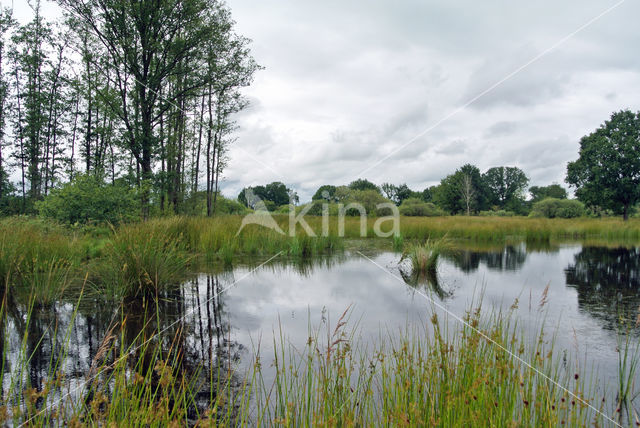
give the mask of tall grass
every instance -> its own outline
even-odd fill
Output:
[[[184,280],[191,257],[186,251],[184,243],[167,231],[127,226],[116,231],[110,242],[106,245],[104,257],[99,261],[97,269],[98,273],[99,287],[107,287],[117,298],[132,298],[157,295],[159,290],[172,286],[177,286]]]
[[[81,277],[77,271],[83,257],[83,241],[75,235],[64,231],[61,227],[41,221],[15,218],[4,220],[0,223],[0,286],[4,290],[26,296],[33,296],[38,302],[45,303],[52,302],[76,281],[80,281]]]
[[[537,336],[527,338],[510,314],[496,313],[483,316],[478,307],[467,312],[464,326],[450,323],[433,313],[427,325],[407,327],[399,332],[382,333],[379,342],[367,347],[351,325],[346,311],[336,324],[310,330],[307,344],[291,343],[282,329],[274,339],[272,355],[262,355],[259,350],[246,373],[239,372],[229,353],[219,353],[209,360],[189,358],[184,352],[187,330],[178,327],[166,336],[158,336],[151,325],[143,319],[141,330],[124,319],[105,333],[83,381],[68,380],[63,361],[69,349],[68,337],[73,330],[73,320],[59,332],[61,344],[57,358],[51,358],[48,379],[40,385],[30,384],[28,342],[42,342],[41,338],[30,338],[25,330],[20,358],[12,363],[12,372],[0,371],[2,385],[8,385],[0,402],[0,423],[36,425],[103,426],[141,425],[150,426],[452,426],[608,426],[608,421],[600,412],[616,414],[607,404],[616,401],[601,395],[596,383],[572,364],[558,357],[560,353],[541,327]],[[637,349],[630,348],[631,361],[637,364]],[[628,374],[625,385],[632,385],[633,374]],[[6,307],[2,306],[0,319],[5,320]],[[7,361],[8,349],[5,345],[2,361]]]
[[[230,266],[240,260],[266,258],[278,254],[299,258],[305,258],[342,251],[348,239],[360,237],[360,218],[350,217],[345,220],[343,238],[337,235],[339,228],[337,217],[330,218],[328,236],[322,236],[323,218],[311,216],[305,219],[317,236],[309,236],[299,224],[293,237],[254,224],[241,229],[242,217],[230,215],[213,218],[191,217],[169,217],[108,229],[101,227],[73,229],[34,219],[12,218],[0,221],[0,284],[25,296],[32,294],[44,301],[51,301],[65,292],[74,292],[87,274],[97,290],[108,289],[119,295],[133,296],[177,283],[187,270],[203,263]],[[550,219],[467,217],[433,217],[429,218],[401,217],[401,234],[394,235],[392,244],[397,251],[407,243],[435,240],[441,237],[478,243],[499,243],[515,240],[526,240],[530,246],[548,246],[552,240],[575,239],[634,243],[640,241],[640,220],[632,219],[626,222],[616,219]],[[275,215],[275,220],[283,231],[289,231],[289,216]],[[368,219],[365,237],[375,238],[374,219]],[[416,246],[414,257],[428,262],[428,255],[419,253]]]
[[[238,234],[242,219],[238,216],[224,216],[215,218],[176,217],[153,220],[110,229],[98,228],[76,230],[33,219],[15,218],[0,221],[0,287],[7,287],[25,296],[34,295],[42,301],[52,301],[68,290],[77,290],[87,273],[95,290],[119,297],[135,298],[179,283],[185,279],[187,270],[201,263],[219,263],[229,266],[236,260],[248,257],[268,257],[280,253],[292,257],[305,258],[342,251],[343,242],[335,235],[312,237],[302,234],[292,237],[254,225],[248,226]]]
[[[456,216],[452,217],[422,218],[409,218],[405,217],[401,219],[401,233],[407,239],[417,239],[421,240],[445,236],[476,241],[483,241],[487,242],[496,241],[500,242],[506,239],[523,239],[529,242],[545,242],[553,239],[558,240],[577,240],[590,239],[628,241],[638,242],[640,238],[640,219],[631,219],[626,222],[616,218],[596,219],[583,218],[573,219],[547,219],[516,217],[469,217]]]
[[[400,261],[409,260],[411,264],[412,272],[415,274],[428,274],[435,275],[437,271],[437,265],[440,255],[445,251],[451,249],[451,243],[445,238],[441,238],[439,239],[428,239],[422,244],[409,244],[404,251]]]

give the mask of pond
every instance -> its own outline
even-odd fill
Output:
[[[265,362],[272,356],[274,340],[279,341],[281,336],[295,346],[303,347],[312,331],[323,324],[334,325],[343,313],[348,309],[348,325],[366,344],[394,335],[407,326],[428,324],[434,306],[442,316],[446,312],[459,316],[481,301],[484,313],[513,310],[524,333],[536,334],[544,322],[556,341],[555,350],[577,357],[581,371],[595,371],[602,383],[597,388],[611,390],[616,382],[618,359],[617,346],[621,320],[626,318],[628,331],[637,341],[640,300],[640,256],[638,248],[613,248],[568,244],[537,248],[518,243],[496,247],[460,247],[441,257],[437,277],[424,281],[412,277],[400,261],[400,253],[365,247],[336,256],[301,262],[276,259],[264,265],[238,267],[230,271],[192,275],[179,290],[161,295],[159,308],[146,317],[141,302],[123,306],[106,304],[100,298],[88,299],[75,310],[74,302],[61,302],[35,310],[27,326],[24,322],[27,308],[9,305],[3,353],[6,357],[5,374],[16,371],[11,362],[20,360],[19,351],[27,330],[26,352],[30,355],[28,371],[32,386],[41,385],[50,372],[52,355],[61,357],[57,363],[72,381],[70,389],[83,382],[112,327],[119,320],[128,325],[127,336],[118,340],[132,343],[137,335],[160,330],[167,338],[167,346],[173,346],[171,339],[180,330],[185,360],[196,366],[222,360],[229,370],[236,370],[238,383],[244,369],[250,365],[258,347]],[[3,388],[8,388],[11,376],[5,375]],[[265,381],[269,381],[268,363],[263,365],[267,368]],[[458,322],[449,315],[451,324]]]

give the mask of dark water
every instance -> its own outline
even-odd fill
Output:
[[[288,342],[303,348],[310,330],[328,322],[335,323],[345,309],[350,308],[349,324],[365,342],[378,340],[381,334],[393,334],[408,325],[428,322],[432,306],[429,297],[459,317],[482,298],[483,311],[507,309],[518,299],[517,316],[523,329],[534,334],[543,320],[557,336],[556,350],[578,357],[582,368],[593,366],[604,383],[616,380],[618,363],[617,336],[621,318],[630,320],[632,339],[637,341],[639,331],[635,324],[640,304],[640,256],[638,248],[610,248],[582,246],[575,244],[539,249],[518,244],[498,248],[460,249],[441,259],[437,278],[413,278],[399,264],[400,254],[375,250],[348,253],[342,256],[302,263],[279,260],[261,267],[239,267],[231,271],[214,274],[199,274],[186,281],[181,289],[162,296],[160,308],[149,321],[141,315],[144,311],[140,302],[123,307],[95,299],[81,305],[73,323],[74,302],[63,302],[36,308],[29,324],[25,324],[27,308],[17,304],[11,305],[4,331],[7,354],[4,389],[16,368],[12,362],[19,361],[24,332],[29,331],[26,350],[31,356],[27,373],[33,385],[38,386],[47,378],[52,356],[67,349],[59,364],[75,383],[81,383],[111,326],[126,319],[128,335],[118,339],[132,344],[138,332],[161,332],[169,339],[180,330],[185,364],[213,366],[219,362],[234,367],[240,379],[243,370],[250,362],[258,345],[265,361],[271,354],[274,334],[282,330]],[[262,364],[268,373],[268,364]]]

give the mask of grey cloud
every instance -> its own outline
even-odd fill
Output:
[[[489,138],[496,137],[500,137],[507,136],[513,133],[517,128],[517,123],[510,121],[501,121],[496,123],[486,130],[485,136]]]
[[[576,158],[579,137],[596,128],[614,110],[625,108],[640,109],[640,59],[636,52],[640,37],[635,21],[640,11],[639,2],[627,2],[484,96],[467,109],[456,111],[459,107],[616,2],[616,0],[518,3],[501,0],[492,3],[414,0],[398,3],[384,1],[307,3],[290,0],[268,3],[228,0],[240,32],[254,39],[253,49],[259,63],[266,66],[247,93],[254,106],[238,116],[238,145],[255,153],[264,164],[273,165],[290,185],[295,185],[304,200],[321,184],[346,184],[363,168],[389,157],[364,175],[375,182],[405,182],[417,189],[438,181],[467,161],[477,164],[482,170],[495,165],[516,165],[524,169],[536,185],[563,181],[567,161]],[[231,187],[283,178],[254,163],[240,151],[233,151],[225,185]],[[393,152],[453,111],[457,113],[403,149]]]

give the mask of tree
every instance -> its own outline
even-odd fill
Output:
[[[516,167],[492,167],[481,176],[486,187],[489,204],[497,206],[502,210],[509,206],[513,207],[521,204],[524,200],[524,192],[529,181],[525,173],[520,169]]]
[[[267,206],[272,206],[276,208],[290,203],[290,201],[297,202],[298,198],[297,194],[281,182],[273,182],[263,186],[258,186],[243,188],[238,197],[238,201],[244,205],[253,208],[259,200],[266,203]]]
[[[266,185],[265,188],[265,199],[273,202],[276,206],[280,206],[289,204],[290,200],[289,198],[291,191],[284,183],[278,182],[273,182]]]
[[[476,196],[476,190],[473,184],[472,178],[470,174],[463,174],[460,181],[459,186],[459,190],[462,196],[463,201],[466,211],[466,215],[469,216],[470,214],[472,204],[475,204]]]
[[[399,207],[403,201],[413,196],[414,192],[410,189],[406,183],[397,186],[390,183],[383,183],[380,187],[383,193],[388,199],[392,201]]]
[[[177,105],[181,110],[187,96],[194,95],[209,84],[212,74],[200,72],[197,67],[205,62],[204,57],[207,52],[203,45],[209,40],[214,39],[218,29],[210,11],[218,7],[217,3],[205,0],[142,0],[134,2],[126,0],[59,0],[60,4],[85,23],[104,46],[111,64],[120,102],[112,107],[125,126],[127,147],[141,170],[141,180],[150,182],[153,175],[153,156],[160,151],[160,140],[155,131],[165,113]],[[147,219],[149,212],[149,193],[143,185],[142,208],[143,216]],[[170,82],[174,85],[168,90]]]
[[[380,189],[378,186],[371,182],[366,179],[357,179],[350,183],[348,187],[352,189],[353,190],[374,190],[379,193],[380,193]]]
[[[312,200],[323,200],[332,201],[336,190],[336,186],[330,185],[321,185],[315,193],[312,198]]]
[[[397,188],[398,187],[393,184],[386,182],[380,186],[380,188],[384,196],[389,199],[393,201],[395,197],[397,189]]]
[[[444,178],[438,186],[434,188],[430,188],[432,195],[432,199],[434,203],[452,214],[465,213],[469,215],[485,208],[487,204],[486,189],[481,176],[480,171],[475,165],[467,164],[460,168],[454,173]]]
[[[640,150],[640,113],[634,113],[628,110],[612,113],[611,118],[593,132],[583,137],[580,142],[579,159],[568,164],[566,182],[576,188],[576,197],[588,206],[609,209],[623,216],[624,220],[628,220],[630,208],[640,200],[640,158],[638,154]]]
[[[546,198],[567,199],[567,191],[563,187],[555,183],[547,186],[533,186],[529,188],[529,192],[532,197],[531,202],[534,203]]]
[[[432,201],[433,197],[433,192],[436,187],[437,186],[432,186],[425,188],[421,193],[421,198],[424,202],[428,202]]]
[[[18,28],[11,37],[12,44],[9,53],[15,85],[15,108],[13,116],[14,131],[18,146],[12,155],[17,158],[21,169],[24,207],[26,211],[27,193],[25,189],[27,181],[29,186],[28,195],[29,207],[47,193],[56,182],[62,166],[61,157],[63,150],[61,139],[66,134],[65,123],[68,114],[67,95],[68,79],[66,75],[67,38],[65,34],[55,31],[53,26],[45,21],[40,12],[40,2],[36,1],[33,6],[34,12],[34,19],[27,24]]]
[[[5,160],[4,149],[6,144],[5,139],[6,130],[5,129],[9,100],[10,76],[5,74],[3,63],[5,59],[5,36],[15,24],[12,18],[10,9],[0,10],[0,202],[10,193],[7,184],[9,184],[8,179],[8,171]]]

